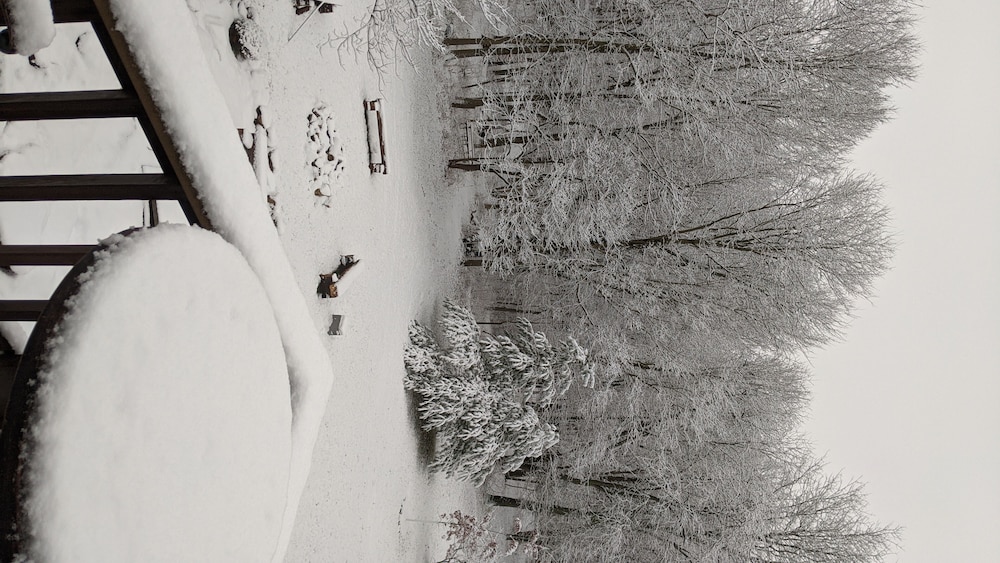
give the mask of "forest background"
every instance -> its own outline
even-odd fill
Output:
[[[887,267],[892,245],[879,181],[845,167],[853,148],[888,117],[887,91],[914,78],[913,7],[899,2],[717,3],[670,2],[573,5],[537,1],[520,6],[511,31],[487,38],[450,36],[445,41],[456,56],[482,62],[493,74],[456,105],[481,111],[477,131],[485,148],[477,158],[452,161],[455,168],[486,171],[492,178],[491,197],[476,220],[483,264],[510,284],[502,302],[559,332],[574,334],[593,347],[602,383],[596,392],[575,394],[548,416],[564,434],[553,455],[511,476],[531,484],[527,498],[495,500],[538,510],[558,552],[597,560],[616,557],[691,559],[758,557],[762,560],[876,560],[890,552],[898,530],[869,521],[859,484],[825,474],[797,427],[804,413],[807,372],[801,358],[840,337],[852,307],[871,296],[871,284]],[[790,510],[810,504],[812,513]]]

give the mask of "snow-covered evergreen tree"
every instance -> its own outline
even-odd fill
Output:
[[[547,407],[567,390],[578,376],[585,385],[593,385],[593,374],[586,352],[572,337],[553,346],[543,333],[534,331],[528,320],[520,319],[511,333],[497,336],[481,333],[473,316],[468,310],[446,300],[440,326],[442,341],[438,341],[432,332],[415,322],[410,326],[410,343],[404,351],[405,387],[421,396],[418,410],[425,430],[437,430],[437,451],[430,469],[480,484],[496,469],[506,472],[519,468],[526,458],[538,456],[559,441],[556,427],[540,420],[535,407]]]

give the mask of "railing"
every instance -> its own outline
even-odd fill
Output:
[[[177,200],[189,223],[212,228],[181,165],[175,148],[165,129],[145,83],[135,67],[124,41],[109,23],[111,17],[105,0],[52,0],[54,23],[90,22],[120,83],[121,89],[59,92],[15,93],[0,94],[0,121],[136,118],[163,172],[152,174],[112,174],[0,176],[0,202],[25,201],[108,201],[137,200],[149,202],[151,224],[158,222],[157,201]],[[0,245],[0,267],[72,265],[94,247],[85,245],[56,244],[52,245]],[[46,300],[31,301],[0,299],[0,321],[34,321],[45,306]],[[6,9],[0,9],[0,17],[5,17]]]
[[[167,132],[147,86],[134,63],[123,38],[114,30],[107,0],[51,0],[55,24],[87,22],[91,24],[121,87],[115,90],[21,93],[0,94],[0,121],[136,118],[163,172],[144,174],[101,174],[0,176],[0,202],[49,201],[112,201],[135,200],[149,202],[149,225],[158,223],[157,201],[177,201],[189,223],[211,230],[211,224],[181,163],[177,150]],[[0,407],[5,407],[3,425],[0,429],[0,447],[3,461],[0,465],[0,560],[10,561],[19,549],[9,532],[18,518],[19,450],[28,404],[29,388],[43,360],[44,343],[65,310],[65,302],[78,285],[76,277],[92,263],[99,245],[68,244],[0,245],[0,268],[9,270],[10,266],[73,266],[62,282],[48,299],[0,299],[0,321],[36,321],[23,356],[19,358],[6,349],[0,359]],[[4,0],[0,0],[0,26],[8,25]]]

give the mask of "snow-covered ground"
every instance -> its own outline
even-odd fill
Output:
[[[427,54],[416,54],[419,72],[403,64],[379,78],[361,56],[339,55],[329,42],[331,35],[353,27],[365,5],[338,6],[332,14],[315,14],[289,42],[287,38],[306,16],[295,17],[289,2],[187,0],[200,44],[230,113],[232,141],[238,145],[237,128],[253,131],[259,189],[273,200],[282,246],[316,334],[320,334],[333,371],[333,388],[319,429],[311,468],[291,534],[286,561],[433,561],[445,552],[441,526],[427,523],[452,510],[478,511],[478,494],[472,488],[426,474],[430,446],[417,426],[412,405],[402,387],[402,352],[411,318],[430,324],[440,298],[458,291],[455,270],[461,253],[460,224],[471,202],[470,189],[447,183],[441,141],[446,99],[441,90],[442,73]],[[117,130],[102,133],[92,125],[63,123],[49,131],[35,123],[0,124],[0,174],[149,171],[152,159],[133,123],[125,119]],[[39,52],[32,67],[25,58],[0,57],[0,91],[77,88],[110,70],[102,66],[93,32],[78,26],[61,26],[52,46]],[[81,233],[86,242],[122,229],[120,218],[103,230],[105,216],[83,205],[62,213],[59,222],[45,221],[56,213],[35,204],[1,204],[0,235],[5,242],[29,242],[54,237],[53,230]],[[318,195],[313,171],[317,144],[308,138],[310,114],[317,108],[328,107],[344,163],[335,182]],[[363,99],[383,98],[389,175],[369,174]],[[266,37],[266,59],[256,62],[237,61],[229,47],[228,30],[232,18],[249,10]],[[341,254],[354,254],[365,266],[349,272],[353,284],[336,299],[319,299],[315,294],[319,274],[333,271]],[[3,285],[4,295],[20,295],[36,286],[24,270]],[[344,315],[343,336],[326,336],[332,313]],[[141,205],[118,211],[131,225],[143,222]],[[13,217],[25,216],[25,205],[35,205],[37,220],[15,225]],[[270,153],[274,171],[263,168],[262,147]],[[62,157],[47,152],[52,145],[66,147]],[[71,161],[79,164],[71,170],[51,168]],[[262,194],[255,195],[262,209],[267,205]],[[259,105],[265,108],[254,125]]]
[[[283,36],[269,38],[279,45],[268,67],[272,79],[268,107],[278,116],[270,136],[282,154],[279,169],[279,219],[285,246],[304,293],[314,293],[318,273],[333,271],[341,254],[354,254],[366,266],[343,296],[319,302],[313,310],[317,325],[329,324],[330,313],[345,314],[344,336],[328,340],[336,379],[315,452],[312,472],[299,511],[286,561],[435,561],[444,554],[440,527],[420,521],[437,520],[439,514],[474,505],[475,492],[469,487],[426,476],[428,454],[411,405],[402,387],[402,352],[410,319],[432,320],[441,296],[455,292],[455,268],[461,255],[460,220],[466,216],[471,194],[445,182],[445,156],[441,150],[441,113],[447,105],[428,57],[421,57],[419,74],[405,65],[386,75],[384,88],[365,61],[317,47],[352,19],[336,11],[332,14],[316,14],[289,43],[282,44]],[[312,109],[324,105],[333,109],[347,165],[342,176],[343,189],[334,187],[328,207],[315,194],[308,165],[312,153],[304,135]],[[369,174],[363,99],[383,98],[389,175]],[[277,26],[281,34],[294,25]]]

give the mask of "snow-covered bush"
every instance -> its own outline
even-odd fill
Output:
[[[515,518],[509,531],[502,531],[489,527],[493,513],[488,513],[480,518],[457,510],[452,513],[439,515],[443,520],[438,523],[447,525],[447,533],[442,537],[450,543],[445,557],[436,563],[493,563],[504,560],[519,551],[535,561],[544,549],[540,543],[540,537],[536,530],[523,530],[520,518]]]
[[[233,21],[229,31],[229,39],[234,52],[239,58],[243,59],[256,60],[262,57],[266,46],[266,38],[264,30],[255,22],[246,18],[240,18]]]
[[[473,316],[468,310],[446,300],[440,326],[443,342],[439,342],[428,329],[414,322],[410,328],[410,343],[404,351],[405,387],[421,396],[419,411],[425,430],[437,430],[438,445],[431,469],[480,484],[496,469],[506,472],[519,468],[526,458],[538,456],[559,441],[556,427],[540,420],[535,407],[544,407],[566,392],[577,376],[587,385],[592,385],[593,375],[586,351],[572,337],[553,346],[543,333],[534,331],[528,320],[520,319],[511,333],[498,336],[481,333]]]

